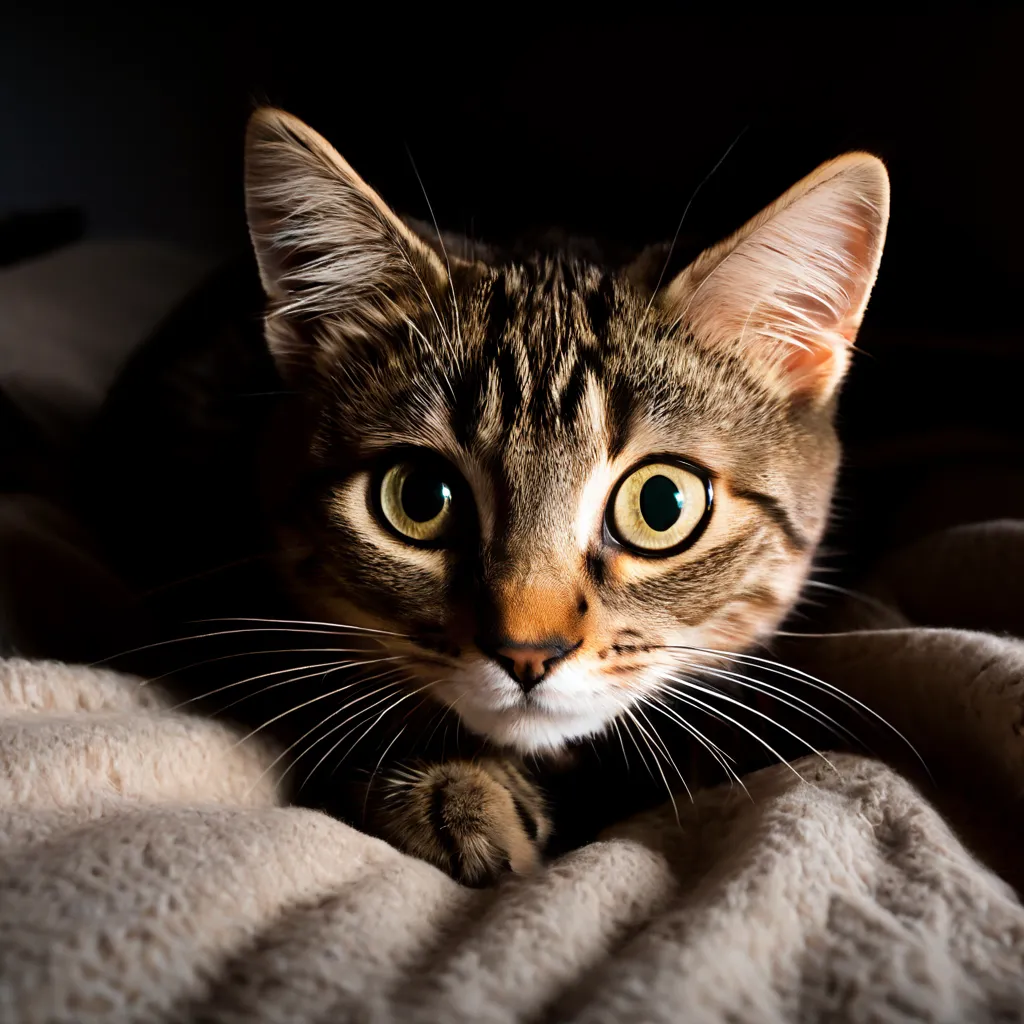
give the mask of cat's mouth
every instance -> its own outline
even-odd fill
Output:
[[[503,670],[492,664],[476,663],[434,684],[434,695],[452,709],[468,729],[498,745],[526,753],[559,750],[572,741],[602,733],[630,702],[625,699],[622,685],[613,686],[599,673],[580,665],[570,664],[550,674],[537,686],[527,691],[514,684]]]

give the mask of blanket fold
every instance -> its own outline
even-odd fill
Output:
[[[0,1021],[408,1022],[625,1021],[1024,1021],[1024,920],[1017,852],[1024,847],[1024,524],[1006,522],[953,530],[898,553],[883,565],[868,598],[850,598],[840,633],[792,638],[783,658],[862,702],[892,725],[879,759],[846,753],[829,755],[836,772],[816,757],[772,767],[684,802],[625,822],[530,877],[510,877],[493,890],[465,890],[433,868],[319,813],[283,805],[275,783],[271,746],[239,740],[228,726],[177,711],[156,687],[104,670],[12,659],[0,664]]]

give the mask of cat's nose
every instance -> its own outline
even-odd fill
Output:
[[[507,641],[491,650],[492,656],[518,683],[526,694],[540,683],[556,664],[580,647],[582,641],[572,644],[560,638],[552,638],[537,644],[523,644]]]

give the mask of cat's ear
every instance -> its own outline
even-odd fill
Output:
[[[669,317],[704,344],[748,355],[785,392],[824,402],[833,394],[848,367],[851,349],[877,275],[885,238],[889,207],[889,180],[882,161],[867,153],[851,153],[824,164],[723,242],[704,252],[659,293],[658,300]]]
[[[264,107],[251,115],[246,138],[245,183],[247,216],[262,283],[268,298],[268,340],[276,356],[288,355],[300,343],[290,325],[326,317],[345,335],[358,339],[395,326],[408,303],[420,303],[441,292],[448,284],[446,264],[372,190],[329,143],[302,122],[283,111]]]

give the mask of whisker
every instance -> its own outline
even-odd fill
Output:
[[[750,798],[750,794],[742,780],[729,763],[735,759],[702,734],[698,729],[686,720],[667,704],[655,695],[637,697],[641,701],[677,723],[706,749],[715,761],[720,764],[732,784],[734,779]]]
[[[458,366],[458,356],[449,334],[445,327],[434,302],[419,273],[416,269],[411,259],[407,254],[403,254],[414,275],[418,281],[437,322],[438,326],[452,356],[454,364]],[[441,368],[448,383],[452,398],[456,399],[456,394],[447,373]]]
[[[404,245],[400,245],[397,250],[415,278],[431,310],[450,353],[455,366],[459,365],[458,354],[439,314],[433,299],[420,274]],[[438,368],[446,380],[453,402],[457,398],[456,393],[449,376],[443,366],[438,362]],[[409,326],[422,336],[422,332],[414,325],[409,317],[403,313],[402,317]],[[393,299],[382,292],[380,296],[391,304],[394,308],[398,309],[398,305]],[[449,272],[449,281],[451,276]]]
[[[642,708],[636,707],[635,712],[641,716],[651,731],[647,733],[655,744],[655,749],[661,752],[679,777],[682,784],[692,803],[693,797],[685,778],[673,758],[669,749],[658,731]]]
[[[429,749],[429,745],[439,728],[449,710],[448,705],[441,703],[425,725],[422,731],[424,734],[433,723],[433,728],[426,740],[422,745],[422,749]]]
[[[433,346],[420,328],[406,314],[402,313],[402,318],[410,330],[419,337],[428,350],[432,350]],[[456,400],[456,393],[451,378],[443,364],[439,360],[434,364],[444,379],[452,399]],[[437,400],[443,403],[447,401],[439,382],[433,392]],[[442,326],[442,334],[448,343],[448,347],[453,359],[453,364],[458,365],[458,358]],[[440,319],[434,309],[435,317],[440,325]]]
[[[421,780],[421,776],[413,773],[410,769],[400,764],[392,769],[388,779],[412,785],[419,783]]]
[[[339,745],[361,724],[361,720],[354,725],[325,752],[306,776],[298,791],[301,792],[322,764]],[[347,725],[354,719],[362,719],[362,716],[369,714],[375,708],[385,701],[390,699],[390,695],[387,695],[368,707],[361,710],[344,721],[333,727],[318,740],[317,743],[321,742],[333,734]],[[402,679],[388,686],[398,686],[412,680],[413,677],[409,676]],[[427,688],[428,684],[413,691],[406,695],[411,697]]]
[[[460,319],[456,295],[451,270],[450,260],[446,248],[434,211],[421,176],[414,160],[410,149],[406,147],[409,160],[422,192],[445,260],[455,319],[456,335],[461,344],[462,340]],[[458,360],[456,356],[456,365],[458,365]]]
[[[611,724],[614,728],[620,743],[626,768],[628,774],[630,770],[630,766],[623,737],[621,731],[618,716],[612,720]]]
[[[250,789],[250,793],[261,780],[268,773],[296,747],[333,717],[362,700],[373,696],[388,687],[401,685],[402,680],[396,680],[359,697],[344,705],[318,722],[277,756],[265,770]],[[279,782],[283,781],[292,767],[316,745],[319,740],[312,742],[300,755],[291,761],[282,774]],[[327,695],[333,696],[351,687],[351,683]],[[381,678],[389,673],[381,673],[375,678]]]
[[[779,763],[784,765],[802,781],[806,781],[787,760],[764,739],[748,727],[734,718],[686,692],[675,687],[667,686],[662,686],[663,691],[671,693],[679,699],[704,710],[717,712],[724,720],[732,724],[749,735],[771,753]],[[674,676],[663,677],[684,686],[705,692],[712,696],[725,697],[715,691],[699,687],[687,680],[680,679]],[[737,701],[732,702],[751,711],[756,711]],[[826,760],[818,751],[814,750],[814,753]],[[769,717],[761,715],[775,725]]]
[[[680,647],[674,649],[691,651],[719,657],[724,660],[733,662],[740,665],[754,665],[770,673],[795,682],[800,682],[824,693],[860,714],[871,709],[865,705],[859,708],[860,702],[832,684],[825,682],[782,663],[752,655],[701,648]]]
[[[776,751],[771,747],[757,734],[741,723],[724,713],[720,716],[714,713],[712,706],[673,687],[660,686],[661,692],[671,694],[675,699],[683,702],[707,714],[711,714],[739,728],[768,749],[780,764],[784,764],[803,781],[803,777]]]
[[[366,810],[373,782],[388,752],[406,730],[408,723],[405,724],[396,734],[391,741],[385,748],[372,771],[368,782],[362,810],[362,820],[366,821]],[[422,700],[418,707],[422,706]]]
[[[821,632],[797,632],[778,630],[774,632],[774,636],[789,638],[833,638],[848,637],[852,634],[849,630],[843,631]],[[866,633],[886,632],[889,630],[881,629],[875,630],[857,630],[858,635]]]
[[[366,685],[379,680],[403,670],[404,666],[398,666],[367,676],[360,675],[350,680],[341,687],[335,693]],[[227,710],[250,697],[255,697],[271,689],[314,676],[319,675],[322,681],[336,670],[332,669],[321,674],[317,672],[312,673],[308,676],[302,676],[274,683],[262,688],[254,693],[239,699],[225,706],[222,711]],[[342,668],[350,666],[339,666]]]
[[[432,684],[428,683],[400,697],[382,711],[377,717],[351,745],[332,770],[332,775],[336,772],[338,767],[350,756],[359,744],[382,719],[404,701],[429,688]],[[335,749],[344,740],[343,736],[331,749]]]
[[[834,734],[843,737],[856,745],[861,745],[860,739],[825,712],[817,708],[809,702],[789,693],[780,687],[733,672],[722,669],[715,669],[692,662],[681,662],[688,668],[729,681],[769,696],[779,694],[774,699],[811,719]],[[792,701],[785,699],[791,697]]]
[[[196,623],[211,622],[242,622],[273,623],[294,626],[315,626],[328,627],[335,630],[384,635],[409,639],[411,635],[393,631],[341,623],[306,620],[248,617],[234,617],[226,616],[195,620],[191,620]]]
[[[872,717],[898,737],[915,756],[930,779],[934,782],[933,777],[924,759],[907,737],[883,716],[866,704],[833,684],[804,671],[769,658],[735,652],[725,652],[714,649],[683,645],[665,647],[665,649],[689,651],[714,656],[741,663],[752,663],[764,667],[766,671],[822,690],[829,693],[852,708],[858,708]],[[807,636],[849,636],[850,634],[791,634]]]
[[[328,721],[349,708],[384,691],[401,685],[406,680],[400,679],[383,685],[366,694],[362,694],[337,709],[318,722],[282,752],[271,762],[249,790],[250,795],[266,774],[270,771],[299,744]],[[331,733],[329,732],[311,744],[300,755],[292,760],[281,775],[280,782],[286,777],[288,773],[313,747]],[[325,699],[336,695],[350,688],[354,685],[350,683],[315,699]],[[310,701],[305,704],[293,708],[288,712],[298,710],[314,701]],[[255,734],[255,730],[239,742],[243,742]],[[338,727],[344,727],[353,715]],[[378,678],[388,674],[383,672]]]
[[[358,684],[362,680],[353,680],[334,690],[317,695],[306,701],[274,716],[251,731],[234,745],[236,747],[247,741],[257,734],[288,715],[319,701],[330,698]],[[329,674],[331,670],[324,673],[324,677]],[[357,701],[364,698],[356,698],[353,703]],[[310,673],[311,676],[318,673]],[[385,687],[393,685],[389,683]]]
[[[647,762],[646,757],[639,745],[636,738],[629,727],[630,723],[629,718],[621,719],[621,723],[639,755],[643,765],[649,776],[653,777],[654,774]],[[622,711],[628,715],[628,710],[624,708]]]
[[[674,812],[677,825],[681,828],[681,822],[674,794],[659,761],[654,747],[652,747],[649,735],[640,723],[635,717],[630,709],[626,709],[626,714],[633,720],[650,751],[656,767],[665,787]],[[641,709],[637,708],[638,713],[642,713]],[[683,780],[684,788],[686,785],[685,780]],[[679,772],[681,781],[683,776]],[[688,795],[690,790],[686,786]],[[674,760],[672,766],[675,767]],[[692,795],[690,797],[692,803]]]
[[[251,657],[261,655],[284,654],[325,653],[352,654],[373,653],[362,648],[347,648],[324,647],[320,648],[294,648],[250,650],[218,656],[191,663],[156,676],[149,677],[141,681],[139,685],[144,686],[151,685],[164,679],[202,666],[243,657]]]
[[[441,704],[441,713],[437,721],[426,742],[425,747],[428,748],[441,724],[449,714],[453,713],[455,707],[465,694],[465,691],[459,694],[451,704]],[[436,683],[444,682],[448,680],[437,680]]]
[[[691,195],[685,207],[671,242],[663,267],[641,320],[641,325],[649,312],[661,287],[681,231],[692,204],[704,186],[723,164],[750,126],[746,125],[736,136],[712,168],[698,184]]]
[[[805,585],[840,594],[862,602],[869,606],[883,611],[890,614],[894,609],[881,600],[873,596],[834,584],[812,579],[806,579]]]
[[[335,629],[289,628],[280,626],[276,627],[251,627],[208,632],[173,638],[144,645],[89,663],[88,667],[98,667],[125,656],[173,644],[222,636],[265,632],[296,633],[345,637],[346,633]],[[355,631],[359,627],[345,627],[346,629]]]
[[[669,712],[673,715],[676,715],[678,724],[688,729],[692,729],[696,728],[691,723],[684,719],[669,705],[662,701],[654,695],[648,694],[644,694],[642,699],[654,701],[661,706],[663,710]],[[708,746],[709,751],[727,759],[731,762],[735,763],[735,758],[716,743],[708,738],[703,737]]]
[[[636,713],[640,715],[650,728],[650,734],[644,728],[644,733],[650,737],[655,746],[655,752],[660,751],[664,756],[671,767],[679,778],[691,803],[694,803],[694,798],[685,778],[675,761],[669,749],[653,724],[642,708],[636,707]],[[678,809],[672,792],[663,773],[662,777],[670,794],[670,798],[677,820],[677,824],[681,824],[678,814]]]
[[[298,677],[300,679],[316,675],[321,668],[331,668],[351,663],[335,659],[330,661],[300,666],[292,666],[259,674],[245,679],[235,681],[186,699],[173,706],[170,710],[175,711],[195,702],[203,700],[229,689],[268,678],[292,672],[303,672],[308,669],[314,670],[307,675]],[[290,679],[283,682],[288,683],[294,681]]]
[[[801,736],[759,710],[716,689],[702,686],[689,679],[681,679],[670,677],[674,681],[699,692],[703,692],[718,699],[745,709],[763,719],[790,736],[817,756],[833,770],[837,776],[842,777],[835,765],[822,753]]]
[[[410,330],[419,336],[424,345],[429,349],[430,345],[429,339],[425,336],[423,332],[407,315],[403,315],[403,319]],[[437,367],[448,386],[449,392],[454,400],[456,396],[454,387],[450,377],[446,369],[438,362]],[[439,401],[447,401],[439,385],[436,390],[436,395]],[[453,357],[453,361],[457,363],[457,358],[449,340],[449,347]]]
[[[384,662],[401,660],[401,656],[391,656],[391,657],[366,660],[333,660],[321,663],[301,666],[293,666],[264,673],[229,683],[183,701],[170,710],[176,710],[193,703],[245,684],[291,672],[303,672],[308,669],[316,670],[305,675],[301,675],[293,679],[288,679],[264,688],[260,692],[317,675],[320,668],[327,668],[332,672],[347,668],[359,667]],[[251,695],[247,695],[219,709],[223,711],[234,706]]]

